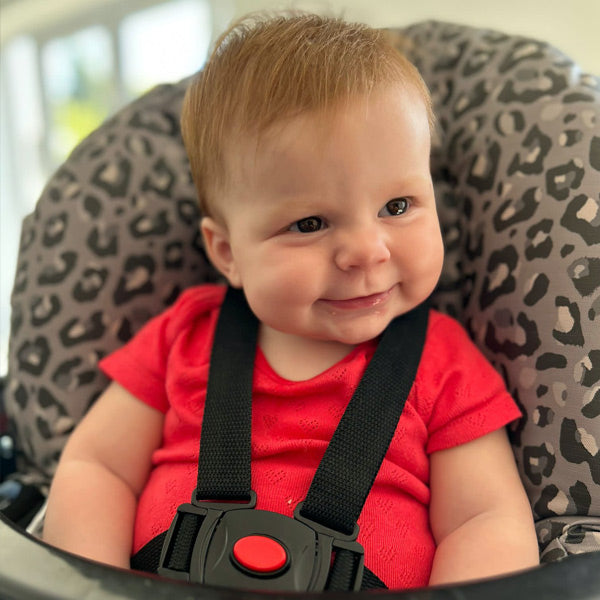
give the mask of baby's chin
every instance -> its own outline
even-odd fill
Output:
[[[336,343],[342,345],[353,347],[370,341],[379,339],[393,319],[391,319],[383,325],[375,327],[364,328],[356,331],[338,332],[337,334],[328,336],[315,336],[315,338],[325,342]]]
[[[354,330],[349,330],[330,337],[329,341],[335,342],[351,346],[356,346],[363,343],[379,339],[390,325],[395,319],[412,311],[418,304],[405,310],[400,310],[382,323],[368,327],[358,328]]]

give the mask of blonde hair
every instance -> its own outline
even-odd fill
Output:
[[[334,18],[302,13],[287,13],[270,16],[263,13],[247,16],[235,23],[219,38],[205,67],[193,80],[185,96],[181,118],[182,132],[203,215],[213,215],[215,204],[212,197],[226,182],[225,146],[237,136],[253,135],[258,136],[277,121],[308,111],[321,111],[357,97],[367,95],[376,88],[398,83],[414,88],[423,101],[432,127],[433,117],[429,93],[416,68],[397,50],[391,37],[384,31]]]

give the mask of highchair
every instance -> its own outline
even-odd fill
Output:
[[[432,152],[432,170],[446,250],[445,267],[432,304],[459,319],[504,379],[525,416],[509,431],[516,459],[535,517],[542,562],[541,568],[499,579],[430,590],[380,592],[391,598],[599,598],[600,590],[600,81],[547,43],[491,31],[431,21],[396,30],[431,90],[439,126]],[[34,212],[23,221],[20,253],[12,299],[11,343],[4,402],[19,451],[18,470],[0,490],[5,499],[0,529],[0,589],[9,597],[254,598],[262,595],[171,581],[113,569],[50,548],[22,530],[39,533],[44,497],[66,438],[108,382],[96,367],[98,359],[115,349],[191,285],[219,280],[202,250],[195,193],[179,131],[179,111],[187,82],[159,86],[120,111],[81,143],[50,180]],[[280,591],[274,597],[293,597]]]

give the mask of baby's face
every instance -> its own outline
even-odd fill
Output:
[[[395,316],[407,312],[426,299],[436,285],[442,267],[443,249],[429,167],[430,135],[426,109],[417,95],[395,86],[372,94],[368,100],[354,102],[325,121],[308,112],[277,125],[263,136],[257,149],[255,140],[239,143],[230,157],[231,177],[225,196],[220,200],[229,246],[223,250],[229,265],[228,275],[232,285],[243,287],[251,307],[264,326],[280,333],[353,345],[377,337]]]

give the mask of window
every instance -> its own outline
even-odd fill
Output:
[[[45,44],[41,52],[42,79],[48,123],[46,148],[49,160],[52,165],[58,165],[73,147],[87,134],[106,118],[115,102],[111,101],[114,95],[114,63],[111,40],[109,30],[102,26],[92,26],[67,36],[53,39]]]
[[[206,5],[200,5],[194,0],[180,0],[175,3],[161,5],[132,14],[124,19],[119,28],[120,46],[122,50],[120,57],[121,67],[126,93],[129,97],[137,96],[158,82],[176,81],[198,70],[204,61],[210,41],[210,28],[197,26],[201,21],[209,22],[210,15]],[[200,6],[204,6],[204,11],[199,11]]]
[[[232,17],[228,2],[213,3],[209,0],[137,0],[109,3],[104,0],[89,0],[63,9],[64,19],[50,22],[45,27],[42,16],[33,26],[3,42],[0,66],[0,174],[0,375],[6,374],[7,364],[10,306],[9,301],[17,259],[20,223],[25,215],[31,212],[46,180],[78,142],[121,106],[158,83],[176,81],[198,70],[205,61],[211,37],[213,17],[226,21]],[[7,8],[14,10],[20,5],[27,11],[27,2],[16,2]],[[81,6],[81,12],[73,14],[73,6]],[[9,11],[3,8],[3,19]]]

